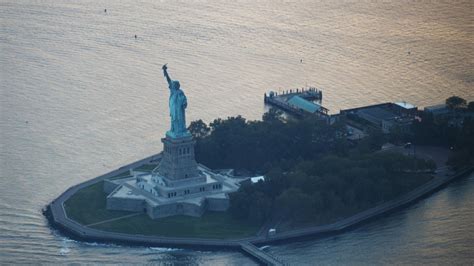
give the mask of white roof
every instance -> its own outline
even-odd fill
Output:
[[[395,104],[403,108],[408,109],[412,109],[416,107],[416,106],[413,105],[409,103],[405,102],[396,102]]]
[[[258,176],[250,178],[252,183],[256,183],[260,181],[260,180],[264,181],[265,177],[264,179],[264,176]]]

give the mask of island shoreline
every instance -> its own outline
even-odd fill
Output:
[[[110,172],[71,187],[50,203],[43,211],[51,227],[58,230],[64,235],[73,239],[88,242],[109,243],[133,246],[154,246],[178,248],[189,248],[197,250],[239,250],[245,252],[241,245],[248,244],[259,246],[271,244],[278,244],[338,234],[352,229],[357,226],[371,221],[378,218],[384,214],[396,212],[427,197],[440,190],[455,180],[468,175],[474,170],[474,166],[469,166],[453,175],[441,177],[436,177],[424,184],[401,196],[333,223],[329,224],[290,230],[271,236],[262,235],[244,238],[224,239],[169,237],[138,235],[111,232],[94,229],[82,225],[67,217],[63,203],[79,190],[102,181],[107,178],[135,167],[155,161],[160,158],[162,153],[158,153],[114,170]]]

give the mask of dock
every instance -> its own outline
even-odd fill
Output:
[[[260,249],[254,245],[248,242],[241,244],[241,249],[246,253],[265,265],[274,265],[281,266],[285,265],[283,262],[267,253]]]
[[[310,87],[306,88],[303,87],[294,89],[286,90],[281,93],[273,91],[264,94],[264,103],[274,106],[288,113],[300,118],[310,115],[314,115],[327,118],[329,110],[321,105],[322,97],[322,91],[314,87]]]

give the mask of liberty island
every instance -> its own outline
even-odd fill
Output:
[[[162,68],[170,91],[169,104],[170,128],[162,139],[163,147],[162,152],[128,165],[106,174],[72,187],[63,193],[46,208],[45,213],[52,225],[63,229],[79,239],[97,241],[108,241],[131,244],[168,246],[207,247],[233,248],[238,249],[268,265],[282,265],[281,261],[260,250],[257,246],[301,238],[313,235],[333,234],[414,202],[432,193],[453,180],[470,173],[473,167],[463,168],[453,173],[446,168],[438,168],[434,175],[421,175],[420,170],[432,172],[437,165],[444,165],[447,158],[445,150],[441,150],[440,163],[430,163],[421,158],[415,158],[417,164],[404,163],[406,178],[413,178],[420,175],[415,182],[387,198],[383,202],[359,212],[341,216],[335,211],[329,214],[338,219],[315,222],[313,224],[279,227],[283,220],[277,221],[269,219],[251,223],[233,217],[235,210],[242,211],[246,205],[255,205],[261,208],[269,208],[265,203],[265,198],[256,199],[244,194],[263,186],[261,182],[257,187],[250,184],[243,187],[242,182],[253,178],[236,178],[230,171],[214,170],[196,162],[194,151],[196,141],[186,126],[185,112],[188,103],[178,81],[171,79],[165,64]],[[251,131],[253,135],[256,127],[275,126],[274,132],[281,132],[284,127],[293,127],[301,125],[296,120],[294,124],[287,124],[277,119],[275,112],[270,112],[261,124],[244,122],[242,136]],[[390,165],[402,161],[405,155],[399,156],[387,154],[373,153],[363,164],[381,157]],[[332,125],[325,124],[318,119],[306,126],[328,128]],[[257,130],[260,134],[258,139],[271,138],[273,133],[267,130]],[[275,208],[287,208],[283,197],[275,202]],[[230,151],[222,149],[207,151],[224,156]],[[418,156],[428,153],[422,149],[417,149]],[[391,176],[398,176],[398,172],[385,172]],[[277,233],[273,226],[284,229]],[[239,122],[243,118],[227,118]],[[269,187],[279,183],[266,183]],[[242,127],[242,122],[233,124]],[[282,145],[286,150],[290,145]],[[263,193],[253,193],[262,197]],[[243,153],[247,156],[252,157],[250,153]],[[230,199],[229,193],[235,192]],[[220,142],[229,140],[220,138]]]
[[[382,192],[384,187],[396,188],[395,192],[383,196],[383,201],[358,209],[358,201],[369,203],[371,199],[360,199],[350,206],[353,213],[345,214],[335,209],[316,220],[309,216],[315,213],[309,199],[301,196],[301,190],[290,188],[272,202],[266,194],[275,192],[283,182],[275,182],[275,176],[270,175],[255,178],[234,176],[232,169],[214,171],[195,160],[195,139],[202,140],[195,127],[186,128],[185,110],[189,104],[178,80],[171,80],[166,63],[162,69],[170,91],[169,102],[170,128],[161,140],[163,144],[162,152],[70,188],[62,194],[47,207],[45,214],[53,225],[64,229],[75,237],[86,240],[166,246],[209,247],[224,247],[238,249],[266,265],[284,265],[282,261],[261,250],[256,246],[302,238],[312,235],[334,234],[416,201],[432,193],[448,183],[472,172],[472,166],[464,167],[464,161],[459,161],[460,168],[439,167],[447,164],[447,149],[440,147],[417,148],[417,156],[410,160],[406,147],[394,152],[384,152],[383,146],[379,152],[369,151],[363,160],[357,155],[349,155],[345,160],[338,157],[309,161],[311,167],[304,168],[334,172],[334,169],[326,169],[324,164],[341,166],[345,163],[352,169],[368,163],[380,163],[385,166],[380,177],[386,178],[385,183],[370,184],[373,193]],[[334,131],[315,140],[300,137],[297,133],[339,129],[338,124],[330,124],[320,119],[324,112],[308,118],[313,120],[299,120],[292,123],[280,120],[277,112],[271,111],[264,116],[261,123],[247,122],[242,117],[230,118],[223,122],[217,119],[210,134],[205,137],[212,142],[206,154],[200,154],[200,158],[217,169],[225,164],[215,164],[216,154],[238,161],[243,157],[231,157],[236,154],[253,159],[252,164],[257,158],[243,147],[258,146],[262,139],[277,141],[284,150],[289,150],[297,139],[306,141],[326,143],[333,137],[346,138]],[[416,110],[412,105],[387,103],[341,111],[342,115],[349,113],[371,118],[367,113],[398,110],[403,117],[410,118]],[[217,138],[212,134],[220,127],[227,127],[227,132],[240,128],[240,136]],[[293,139],[275,139],[275,133],[279,133],[304,125],[304,130],[297,131]],[[381,132],[389,133],[394,127],[387,123],[391,121],[405,122],[397,116],[379,124],[376,120],[369,120],[381,127]],[[472,110],[463,106],[465,100],[454,96],[446,100],[447,105],[459,105],[466,110],[466,117],[472,116]],[[294,108],[303,109],[302,100],[293,95],[287,102]],[[305,182],[293,182],[300,177],[276,173],[292,181],[286,185],[299,186]],[[320,198],[318,215],[324,212],[331,202]],[[446,114],[452,111],[427,108],[424,113]],[[228,140],[244,144],[229,150],[225,144]],[[301,219],[306,214],[308,223],[295,223],[295,215]],[[317,191],[324,188],[324,182],[307,188]],[[398,180],[414,180],[407,186],[397,185]],[[259,165],[264,165],[272,155],[266,153]],[[331,178],[353,177],[352,172]],[[247,143],[241,138],[257,140],[257,144]],[[288,94],[280,96],[274,94],[271,98],[281,97],[288,98]],[[368,135],[367,139],[376,141],[376,136]],[[363,195],[364,188],[354,186]],[[437,162],[423,158],[437,157]],[[344,194],[344,186],[339,186],[340,191]],[[259,148],[270,153],[275,151]],[[321,149],[314,153],[325,153]],[[255,139],[255,131],[260,133]],[[200,124],[201,129],[208,126]],[[250,207],[256,208],[251,212]]]

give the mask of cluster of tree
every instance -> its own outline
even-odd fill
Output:
[[[474,102],[467,103],[465,100],[457,96],[453,96],[445,100],[447,107],[452,110],[450,114],[433,117],[431,113],[424,112],[421,121],[413,123],[413,139],[415,143],[425,145],[436,145],[449,147],[453,149],[453,153],[448,162],[449,165],[456,169],[466,165],[470,165],[474,164],[474,121],[473,117],[474,107]]]
[[[426,177],[411,173],[414,169],[435,169],[435,162],[418,159],[416,161],[400,154],[382,153],[369,154],[346,157],[334,156],[329,156],[316,160],[300,162],[289,171],[276,167],[270,170],[265,176],[265,180],[257,183],[243,185],[239,191],[230,195],[231,204],[230,211],[234,217],[252,222],[262,222],[268,219],[277,217],[279,220],[294,223],[300,223],[308,221],[323,220],[329,221],[373,206],[378,203],[392,199],[427,181]]]
[[[329,125],[323,121],[312,118],[300,120],[283,120],[280,112],[273,110],[264,114],[262,121],[248,121],[240,116],[224,119],[217,119],[207,125],[201,120],[193,121],[188,128],[196,140],[195,151],[196,158],[202,163],[212,168],[225,168],[244,169],[256,173],[265,173],[275,165],[282,164],[293,164],[298,161],[317,159],[322,155],[332,151],[342,153],[346,152],[349,146],[343,134],[337,134],[344,131],[342,123]]]
[[[474,101],[469,102],[469,105],[466,100],[458,96],[451,96],[445,100],[445,105],[446,103],[447,107],[453,110],[470,111],[474,111]]]
[[[271,218],[275,218],[298,223],[323,217],[331,219],[359,211],[407,192],[427,180],[426,176],[416,174],[420,169],[434,170],[436,166],[433,161],[427,161],[396,154],[372,152],[380,148],[381,144],[395,136],[385,136],[380,130],[370,129],[369,136],[352,146],[346,139],[345,120],[329,125],[324,121],[313,118],[299,120],[283,119],[280,112],[272,109],[263,116],[262,121],[248,121],[240,116],[223,119],[217,119],[208,125],[200,120],[192,122],[189,129],[196,140],[195,153],[198,160],[212,168],[225,168],[244,169],[254,173],[265,173],[265,180],[255,184],[245,184],[237,192],[230,195],[231,204],[230,211],[235,218],[260,223]],[[414,123],[412,131],[397,135],[419,144],[452,146],[455,151],[449,162],[454,168],[474,163],[474,119],[465,113],[473,112],[474,104],[454,95],[445,101],[454,114],[442,119],[434,119],[430,114],[425,114],[421,121]]]
[[[353,146],[346,140],[344,120],[329,126],[326,122],[313,118],[298,120],[283,120],[280,112],[272,110],[264,115],[262,121],[248,121],[239,116],[226,119],[218,119],[207,125],[201,120],[192,122],[189,128],[196,140],[195,152],[197,160],[213,168],[224,168],[245,169],[255,173],[265,173],[265,181],[254,184],[243,185],[237,192],[230,195],[231,203],[230,211],[234,217],[253,222],[262,222],[270,218],[278,217],[284,220],[297,222],[312,219],[316,215],[336,217],[345,213],[360,210],[379,202],[389,199],[418,185],[421,181],[408,172],[414,169],[434,169],[435,163],[422,160],[415,161],[411,158],[399,154],[373,153],[386,140],[382,132],[375,130],[369,131],[369,136]]]

